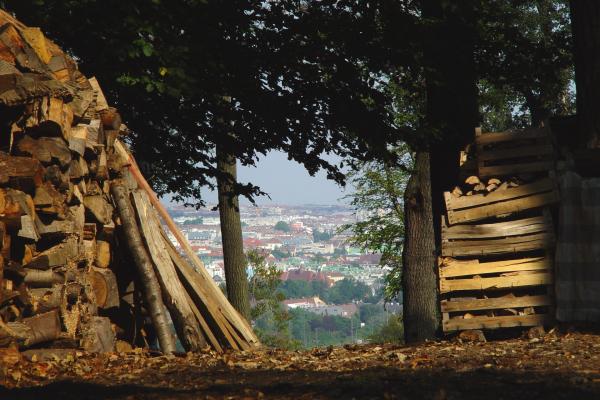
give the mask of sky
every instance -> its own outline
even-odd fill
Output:
[[[270,195],[271,199],[263,196],[256,199],[257,204],[283,204],[287,205],[318,204],[328,205],[332,204],[347,203],[347,201],[340,199],[348,193],[349,189],[345,190],[326,178],[326,174],[321,172],[312,177],[307,173],[303,166],[293,161],[288,160],[286,154],[281,152],[270,152],[258,162],[256,167],[238,166],[238,181],[242,183],[250,182],[258,186]],[[216,193],[207,189],[203,194],[207,202],[216,202]],[[249,203],[246,199],[239,198],[244,205]]]

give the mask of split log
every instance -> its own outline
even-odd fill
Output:
[[[481,183],[480,179],[476,176],[469,176],[465,181],[466,184],[471,185],[475,185]]]
[[[67,265],[70,262],[75,260],[81,256],[82,250],[78,243],[77,238],[71,237],[66,241],[47,250],[37,255],[24,267],[28,268],[42,270],[46,270],[55,267]]]
[[[33,269],[25,269],[25,276],[24,281],[29,287],[36,288],[50,288],[54,285],[64,283],[65,279],[64,275],[48,270],[45,271]]]
[[[26,114],[28,117],[25,122],[25,126],[40,136],[53,136],[68,139],[74,116],[70,105],[65,103],[62,99],[55,97],[44,97],[38,99],[32,103],[28,104]]]
[[[100,268],[108,268],[110,264],[111,258],[111,252],[110,243],[102,240],[97,240],[96,244],[95,265]]]
[[[112,205],[106,200],[104,196],[100,195],[93,195],[91,196],[84,196],[84,202],[85,208],[96,220],[102,224],[107,224],[112,221],[113,209]]]
[[[50,182],[45,182],[43,185],[36,188],[33,202],[38,212],[52,215],[57,218],[64,220],[66,215],[65,196],[58,192]]]
[[[47,165],[58,163],[63,168],[69,165],[72,158],[71,151],[62,137],[42,137],[38,139],[33,139],[30,135],[25,135],[17,144],[16,148],[20,156],[21,155],[27,155],[38,159],[42,164]]]
[[[122,123],[121,117],[116,108],[110,106],[109,108],[100,112],[100,116],[104,129],[109,130],[114,130],[118,131]]]
[[[44,181],[50,182],[54,187],[60,191],[65,192],[70,189],[70,182],[68,174],[62,172],[61,168],[57,165],[53,165],[46,167],[44,174]]]
[[[42,183],[43,169],[39,161],[29,157],[21,157],[11,156],[3,152],[0,152],[0,184],[5,184],[10,182],[12,188],[24,189],[38,186]]]
[[[87,280],[93,289],[96,301],[96,305],[100,308],[106,309],[119,306],[120,298],[116,278],[113,272],[109,269],[92,268],[86,275]]]
[[[111,191],[118,210],[124,232],[125,238],[138,271],[148,309],[154,326],[156,330],[161,350],[168,355],[176,351],[175,341],[171,333],[165,307],[162,299],[160,285],[154,271],[152,263],[146,250],[140,233],[137,225],[131,203],[128,197],[128,192],[122,181],[114,180],[111,186]]]
[[[187,351],[198,351],[206,346],[206,341],[201,334],[200,326],[185,295],[185,289],[181,283],[161,235],[161,227],[146,193],[137,190],[132,193],[138,217],[147,247],[156,268],[157,275],[165,302],[172,318],[179,338]]]
[[[38,344],[54,340],[59,338],[61,331],[61,326],[58,311],[54,310],[49,312],[37,315],[33,317],[24,319],[20,322],[13,322],[3,323],[0,319],[0,346],[5,347],[13,343],[17,344],[21,347],[29,347]]]
[[[71,128],[71,134],[69,140],[69,149],[77,153],[82,157],[84,156],[85,152],[88,133],[88,126],[83,124],[79,124],[76,126]]]
[[[107,110],[109,110],[109,107],[103,92],[96,78],[94,77],[88,79],[88,80],[94,91],[97,96],[96,107],[96,112],[101,112]]]
[[[92,317],[88,323],[84,324],[83,329],[83,338],[81,342],[81,345],[85,351],[92,352],[113,352],[115,348],[115,343],[116,341],[114,332],[112,329],[111,323],[109,319],[105,317]]]

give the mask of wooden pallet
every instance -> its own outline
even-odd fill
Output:
[[[503,222],[473,225],[459,225],[447,226],[443,220],[442,224],[442,255],[448,257],[484,256],[539,250],[553,247],[555,243],[552,221],[549,213],[540,216]]]
[[[439,263],[440,294],[444,294],[457,291],[495,290],[526,287],[533,286],[548,285],[553,283],[553,265],[550,259],[546,257],[538,257],[488,262],[481,263],[477,260],[470,260],[462,261],[443,257]]]
[[[559,195],[556,183],[553,178],[544,178],[536,182],[502,190],[497,190],[490,193],[467,196],[455,197],[449,192],[444,193],[448,221],[450,225],[481,220],[499,215],[509,214],[553,204],[559,201]]]
[[[492,329],[516,327],[522,327],[541,326],[549,324],[554,320],[551,314],[546,313],[542,314],[523,315],[505,316],[496,316],[492,317],[482,316],[466,319],[461,319],[459,318],[443,320],[442,325],[444,332],[450,332],[462,330],[481,329]]]
[[[549,128],[537,128],[533,129],[481,134],[481,130],[477,128],[475,141],[477,146],[478,174],[479,178],[509,176],[527,173],[546,172],[552,170],[555,164],[555,150],[552,142]]]

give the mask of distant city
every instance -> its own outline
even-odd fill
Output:
[[[349,233],[340,231],[343,226],[357,221],[362,216],[346,205],[262,205],[258,206],[242,205],[240,209],[245,251],[256,248],[264,254],[268,263],[277,267],[281,272],[281,281],[295,280],[308,282],[321,281],[330,287],[346,277],[367,285],[374,294],[381,291],[384,278],[390,268],[379,266],[380,255],[366,253],[348,243]],[[221,240],[219,214],[210,205],[200,210],[170,204],[169,211],[188,239],[193,248],[205,263],[206,269],[219,285],[225,281],[223,254]],[[312,299],[295,299],[287,302],[287,307],[318,308]],[[248,266],[248,274],[252,276],[252,269]]]

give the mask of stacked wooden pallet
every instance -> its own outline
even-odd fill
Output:
[[[475,140],[468,153],[461,154],[461,162],[471,175],[452,191],[444,194],[447,212],[442,221],[442,256],[439,261],[439,274],[443,331],[448,332],[472,329],[493,329],[506,327],[543,325],[552,319],[553,254],[555,239],[550,206],[560,200],[553,176],[555,156],[549,128],[483,134],[477,128]]]

